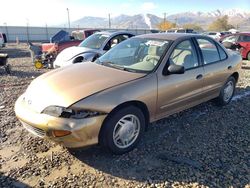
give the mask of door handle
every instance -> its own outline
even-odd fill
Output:
[[[228,70],[232,69],[232,66],[228,66]]]
[[[202,76],[204,75],[200,74],[196,76],[197,81],[198,80],[204,77]]]

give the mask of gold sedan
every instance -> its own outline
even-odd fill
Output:
[[[233,96],[236,83],[239,77],[239,71],[241,64],[241,56],[235,52],[228,51],[216,41],[206,36],[187,34],[150,34],[137,36],[120,43],[94,62],[87,62],[73,65],[55,70],[42,75],[34,80],[23,95],[19,97],[15,105],[15,111],[18,118],[26,129],[37,136],[51,139],[68,147],[81,147],[98,143],[115,154],[120,154],[130,151],[136,146],[149,123],[209,100],[216,98],[218,104],[225,105],[229,103]]]

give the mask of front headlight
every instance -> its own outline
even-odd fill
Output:
[[[68,118],[79,119],[87,118],[96,116],[101,115],[104,113],[92,111],[86,110],[75,110],[68,108],[57,106],[50,106],[46,108],[45,108],[42,113],[50,115],[56,117]]]
[[[61,117],[63,115],[67,115],[67,114],[69,115],[73,113],[73,110],[65,108],[66,107],[54,106],[50,106],[46,108],[45,108],[42,113],[57,117]]]

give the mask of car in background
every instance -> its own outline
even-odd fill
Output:
[[[71,32],[71,36],[76,40],[81,40],[81,41],[85,39],[93,34],[97,32],[101,32],[100,31],[99,29],[86,29],[84,30],[76,30]]]
[[[80,44],[82,40],[75,40],[74,37],[70,36],[69,33],[63,30],[61,30],[58,32],[52,37],[51,38],[49,43],[42,43],[41,49],[43,54],[54,54],[54,59],[56,56],[56,55],[66,48],[73,46],[76,46]]]
[[[229,31],[223,31],[220,33],[223,33],[223,37],[227,35],[229,35],[233,33]]]
[[[170,29],[165,32],[167,33],[196,33],[193,29],[189,29],[177,28],[172,28],[174,29]]]
[[[225,34],[222,32],[207,32],[203,33],[203,34],[208,36],[218,41],[222,38],[220,37],[223,37]]]
[[[77,46],[71,47],[64,50],[59,54],[54,62],[54,68],[57,68],[87,61],[94,61],[99,57],[116,45],[121,42],[125,40],[134,36],[132,33],[124,31],[118,31],[114,32],[110,31],[105,31],[103,32],[98,32],[92,35],[83,41]]]
[[[149,123],[215,98],[217,103],[222,106],[230,102],[234,94],[236,84],[239,78],[239,70],[241,66],[241,56],[236,52],[227,50],[219,43],[207,36],[188,34],[173,34],[161,33],[155,34],[139,35],[124,41],[112,48],[94,62],[81,63],[48,72],[33,80],[23,95],[19,97],[15,105],[15,111],[16,115],[26,129],[32,133],[43,138],[48,138],[69,147],[81,147],[99,143],[103,147],[116,154],[121,154],[131,151],[138,143]],[[95,36],[100,39],[102,33]]]
[[[58,32],[51,38],[49,43],[44,43],[41,45],[35,45],[30,42],[28,42],[32,60],[32,62],[34,62],[35,67],[39,69],[45,67],[49,68],[53,68],[53,63],[59,53],[65,49],[73,46],[77,46],[85,39],[94,33],[100,31],[96,29],[89,29],[87,30],[72,31],[73,36],[70,36],[68,32],[61,30]]]
[[[233,49],[239,48],[243,59],[245,59],[250,60],[250,33],[236,33],[234,34],[228,35],[220,39],[220,41],[226,48]]]

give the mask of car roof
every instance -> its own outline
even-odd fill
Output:
[[[102,32],[98,32],[94,34],[101,34],[111,36],[113,36],[121,34],[129,34],[134,36],[134,34],[130,32],[126,31],[100,31]]]
[[[243,35],[250,35],[250,32],[241,32],[239,33],[236,34]]]
[[[156,39],[171,40],[173,41],[181,38],[185,38],[197,36],[204,37],[204,35],[201,35],[189,33],[155,33],[153,34],[145,34],[136,36],[136,38],[149,38]]]
[[[226,37],[231,36],[244,35],[250,36],[250,33],[248,32],[241,32],[239,33],[234,33],[226,35]]]

